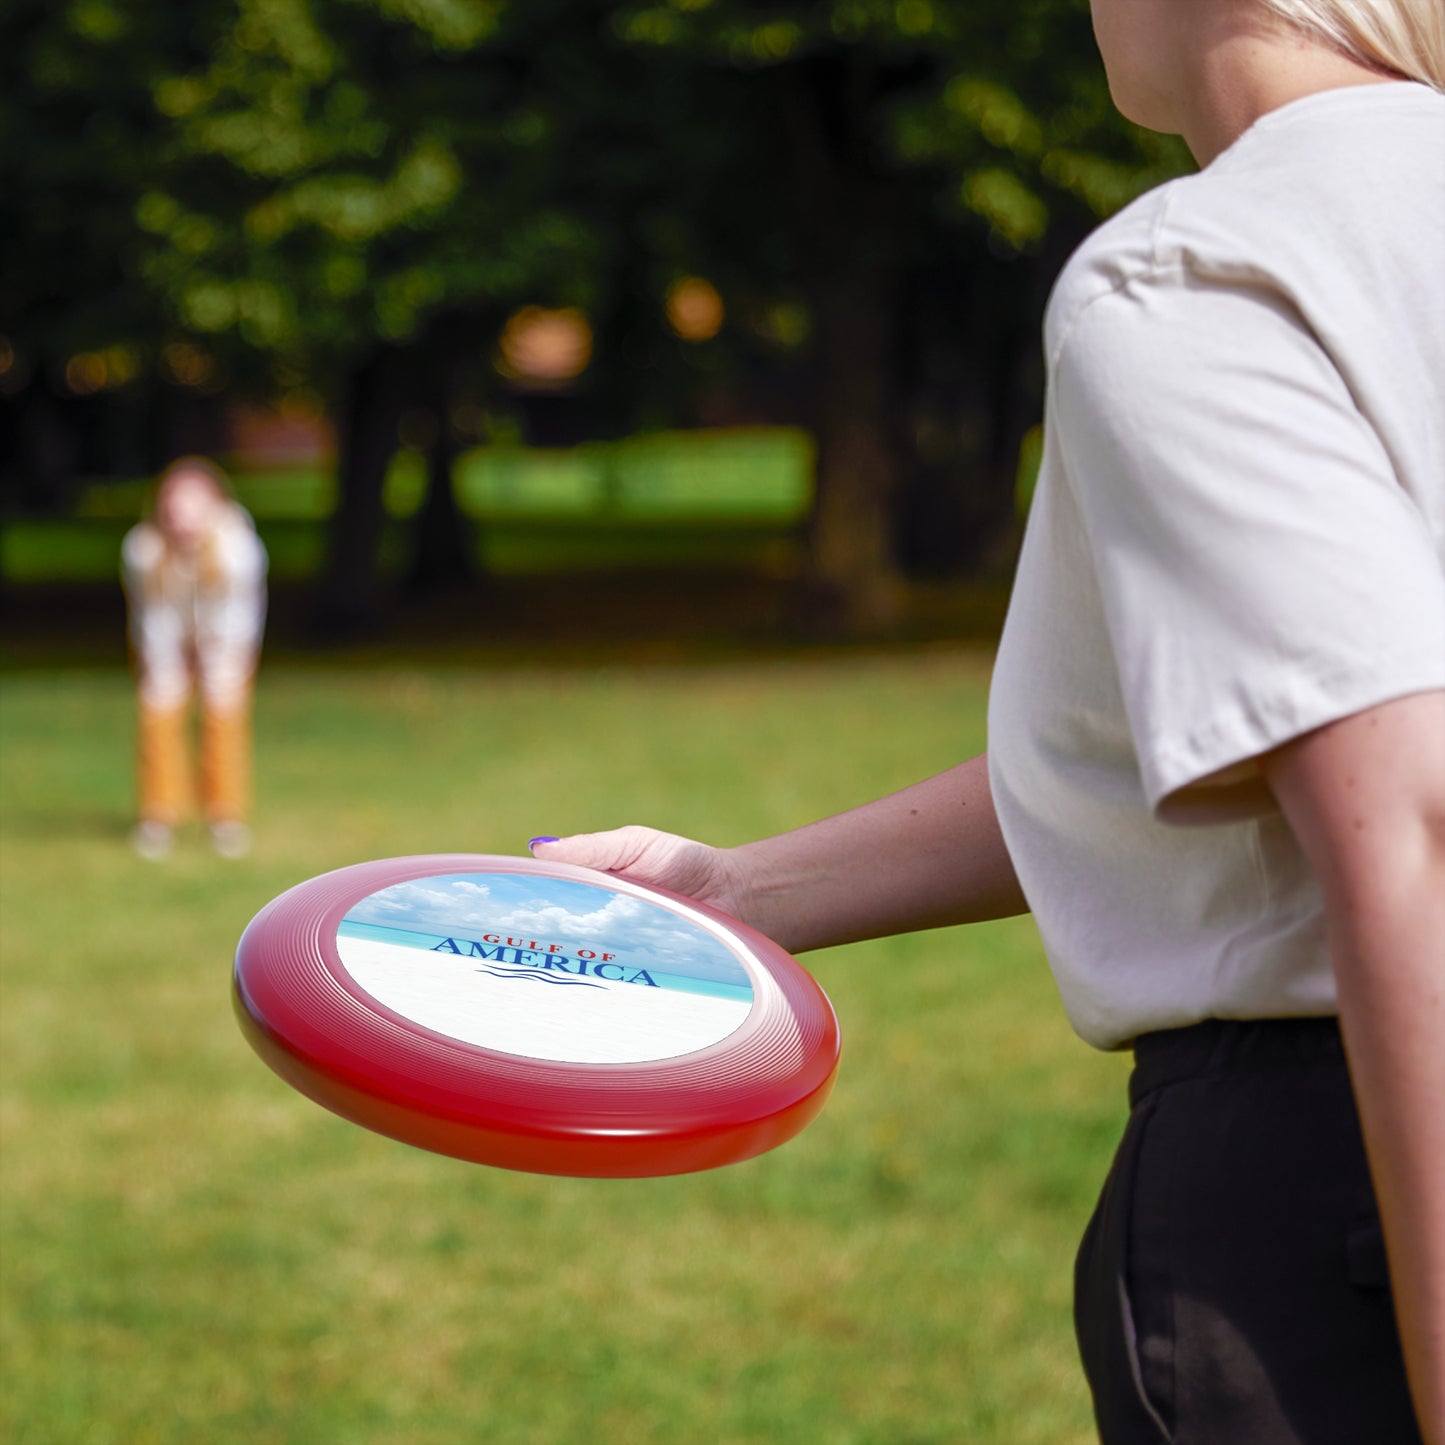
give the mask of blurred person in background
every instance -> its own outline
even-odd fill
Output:
[[[175,829],[188,815],[197,797],[216,852],[227,858],[243,857],[250,845],[248,817],[251,769],[251,698],[265,615],[267,556],[249,515],[235,500],[223,472],[204,458],[188,457],[172,463],[159,478],[151,515],[126,534],[122,550],[122,570],[129,611],[129,635],[138,689],[137,783],[139,820],[131,837],[137,852],[148,860],[164,857],[172,847]],[[190,738],[192,699],[198,695],[200,706],[199,787],[193,781]]]
[[[988,753],[912,788],[794,832],[724,850],[638,826],[533,844],[537,856],[614,872],[718,905],[794,951],[1032,910],[1074,1029],[1098,1048],[1134,1050],[1130,1120],[1076,1261],[1075,1325],[1104,1445],[1445,1445],[1445,93],[1445,9],[1440,0],[1093,0],[1094,23],[1116,105],[1139,125],[1183,135],[1203,169],[1143,196],[1088,239],[1063,271],[1048,307],[1045,456],[991,688]]]

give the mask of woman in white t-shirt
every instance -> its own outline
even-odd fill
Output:
[[[139,820],[132,841],[143,857],[164,857],[196,791],[216,850],[228,858],[242,855],[249,845],[250,715],[252,687],[266,610],[266,552],[246,511],[235,501],[223,473],[204,458],[187,457],[169,466],[158,483],[152,514],[126,534],[122,548],[122,570],[129,610],[129,634],[138,690],[137,783]],[[191,701],[200,693],[200,761],[198,790],[192,787],[188,738]]]
[[[1078,1258],[1075,1319],[1104,1442],[1445,1442],[1445,94],[1445,10],[1437,0],[1093,0],[1096,30],[1117,105],[1140,125],[1184,135],[1203,170],[1146,195],[1086,241],[1059,279],[1048,311],[1046,449],[990,700],[990,753],[898,794],[790,834],[724,851],[638,827],[535,844],[537,855],[609,870],[714,902],[795,950],[1033,910],[1072,1022],[1097,1047],[1135,1049],[1131,1121]]]

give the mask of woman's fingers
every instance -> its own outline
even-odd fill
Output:
[[[578,834],[558,839],[536,838],[530,844],[533,855],[543,861],[560,862],[618,874],[640,883],[661,888],[727,907],[728,880],[720,851],[687,838],[636,825],[601,832]]]
[[[633,826],[594,833],[584,833],[556,839],[540,838],[532,840],[531,849],[534,856],[547,861],[563,862],[604,871],[626,873],[648,852],[649,836],[663,837],[668,835],[652,834],[652,830]]]

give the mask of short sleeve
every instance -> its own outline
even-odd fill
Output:
[[[1060,341],[1050,381],[1065,473],[1081,514],[1148,801],[1161,817],[1181,822],[1261,812],[1272,806],[1255,763],[1261,754],[1305,732],[1396,697],[1445,686],[1445,579],[1437,540],[1335,366],[1297,312],[1276,293],[1259,286],[1207,284],[1177,272],[1132,283],[1087,305]],[[1414,479],[1420,486],[1445,486],[1445,478]]]

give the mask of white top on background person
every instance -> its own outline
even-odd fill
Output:
[[[147,706],[165,710],[184,704],[198,685],[205,705],[220,709],[242,702],[254,671],[265,619],[267,555],[248,513],[232,499],[213,466],[199,459],[187,459],[168,468],[157,497],[156,515],[129,530],[122,545],[122,567],[129,607],[130,640],[137,660],[141,701]]]
[[[1040,501],[1011,608],[990,728],[1001,793],[996,807],[986,755],[865,806],[778,837],[723,850],[637,826],[536,844],[537,856],[620,873],[714,903],[796,951],[907,930],[1000,917],[1035,905],[1073,1016],[1088,1037],[1105,1044],[1221,1009],[1249,1017],[1338,1013],[1388,1248],[1394,1308],[1424,1441],[1445,1445],[1445,676],[1441,666],[1441,428],[1445,405],[1440,336],[1440,101],[1402,76],[1445,90],[1445,8],[1436,0],[1093,0],[1094,24],[1118,109],[1144,127],[1183,135],[1205,172],[1145,199],[1083,247],[1050,306],[1049,441]]]
[[[1332,1014],[1337,1005],[1318,879],[1262,777],[1257,759],[1293,737],[1385,701],[1445,685],[1445,94],[1406,82],[1312,94],[1260,119],[1204,172],[1160,187],[1105,225],[1074,255],[1054,291],[1045,328],[1049,378],[1044,459],[991,690],[989,730],[993,795],[1013,863],[1031,905],[1074,1026],[1089,1042],[1112,1049],[1145,1032],[1216,1019]]]

